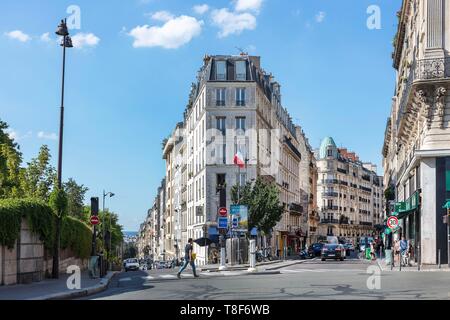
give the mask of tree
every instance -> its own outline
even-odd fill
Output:
[[[56,170],[50,163],[51,157],[49,148],[44,144],[40,149],[40,150],[37,158],[32,159],[27,168],[25,169],[22,181],[22,187],[26,196],[42,200],[47,202],[49,199],[50,193],[56,181],[57,177]]]
[[[248,224],[249,230],[251,230],[255,227],[266,234],[270,234],[272,230],[281,219],[285,208],[280,204],[279,197],[279,190],[275,184],[267,182],[259,177],[254,184],[248,183],[244,186],[240,188],[239,193],[240,195],[238,199],[238,187],[237,185],[232,188],[232,199],[234,203],[239,203],[248,206],[249,211]]]
[[[68,206],[68,215],[74,217],[78,218],[80,220],[85,221],[84,208],[84,202],[86,193],[89,189],[83,185],[79,185],[74,179],[70,178],[63,186],[64,190],[67,194]]]
[[[0,120],[0,198],[22,197],[22,192],[20,186],[20,182],[22,155],[19,147],[9,135],[7,132],[8,128],[8,124]]]

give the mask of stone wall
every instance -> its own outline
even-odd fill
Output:
[[[52,253],[45,250],[44,245],[37,235],[31,232],[27,222],[24,219],[22,222],[20,236],[14,248],[10,250],[6,247],[0,246],[0,285],[29,284],[27,283],[38,282],[44,280],[46,276],[50,275],[52,270]],[[87,269],[88,261],[72,257],[75,255],[68,249],[61,250],[59,267],[60,273],[65,273],[69,265],[77,265],[83,270]]]

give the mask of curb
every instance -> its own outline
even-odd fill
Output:
[[[417,267],[412,267],[415,269],[403,269],[400,271],[398,268],[398,267],[391,270],[387,267],[388,268],[383,268],[382,264],[379,259],[377,259],[377,263],[382,272],[389,272],[393,273],[397,272],[450,272],[450,269],[448,268],[444,268],[438,269],[440,268],[425,269],[421,268],[421,270],[417,270]],[[407,268],[411,268],[411,267],[407,267]]]
[[[120,272],[109,272],[105,278],[101,279],[99,284],[94,286],[79,290],[72,291],[68,292],[59,293],[38,297],[30,300],[68,300],[77,298],[84,297],[99,293],[107,289],[108,286],[115,275]]]
[[[310,260],[299,260],[301,261],[297,261],[293,263],[287,264],[280,266],[272,267],[267,269],[265,269],[269,271],[283,269],[281,268],[286,268],[294,265],[306,263],[304,262],[308,261],[312,261]]]

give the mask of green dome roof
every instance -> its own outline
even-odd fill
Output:
[[[320,158],[320,159],[327,158],[328,152],[326,152],[330,149],[332,150],[334,159],[335,158],[337,158],[337,147],[332,137],[327,137],[322,141],[319,154]]]

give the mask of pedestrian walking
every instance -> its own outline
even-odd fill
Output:
[[[181,279],[181,273],[186,269],[189,264],[191,265],[193,271],[194,277],[198,278],[199,277],[196,272],[195,261],[195,253],[193,253],[193,240],[194,239],[190,238],[185,248],[185,252],[184,263],[177,275],[178,279]]]

